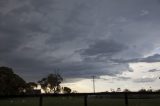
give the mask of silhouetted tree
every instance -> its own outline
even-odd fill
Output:
[[[78,91],[74,90],[73,89],[72,93],[78,93]]]
[[[26,82],[19,76],[15,74],[11,68],[7,67],[0,67],[0,95],[12,95],[19,94],[23,92],[26,86]]]
[[[116,92],[121,92],[121,88],[117,88]]]
[[[159,89],[154,92],[160,92],[160,89]]]
[[[152,87],[151,87],[146,91],[149,92],[153,92]]]
[[[26,84],[28,88],[29,87],[31,89],[33,89],[37,87],[38,86],[37,83],[33,82],[29,82]]]
[[[63,93],[71,93],[72,90],[68,87],[63,87]]]
[[[146,89],[141,89],[137,92],[147,92]]]
[[[28,94],[34,94],[35,88],[37,88],[38,84],[37,86],[37,83],[33,82],[29,82],[26,84],[25,93]]]
[[[128,89],[124,89],[123,92],[132,92]]]
[[[60,84],[63,80],[63,79],[60,74],[56,73],[57,74],[49,74],[47,77],[43,78],[39,81],[37,82],[41,85],[42,89],[46,92],[44,93],[53,93],[51,92],[55,93],[59,93],[61,90]]]
[[[111,88],[111,90],[110,88],[111,92],[115,92],[115,90]]]

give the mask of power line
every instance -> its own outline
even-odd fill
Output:
[[[92,76],[93,80],[92,79],[93,83],[93,91],[95,94],[95,76]]]
[[[93,75],[92,77],[93,89],[93,93],[97,92],[96,91],[96,86],[95,82],[96,76]],[[107,80],[109,80],[104,78],[99,78],[97,79]]]

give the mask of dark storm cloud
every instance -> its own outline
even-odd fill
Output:
[[[160,71],[160,70],[156,69],[152,69],[147,72],[156,72]]]
[[[128,48],[126,46],[116,42],[112,40],[99,40],[101,41],[97,41],[93,44],[89,45],[90,46],[86,49],[83,49],[79,52],[81,52],[81,55],[90,56],[99,56],[97,55],[104,56],[111,56],[120,52]]]
[[[149,62],[147,63],[155,62],[160,62],[160,54],[156,54],[152,56],[149,56],[145,58],[140,59],[140,62]]]
[[[159,5],[156,0],[151,1],[149,0],[121,0],[123,1],[115,0],[100,0],[102,1],[94,0],[44,0],[1,0],[0,3],[0,65],[6,65],[12,67],[27,80],[37,80],[45,74],[52,73],[58,68],[64,77],[86,78],[92,75],[98,75],[96,76],[106,75],[115,76],[124,72],[125,71],[134,71],[129,67],[128,63],[133,62],[158,62],[160,56],[156,55],[145,58],[142,57],[158,47],[159,41],[159,20],[160,16],[159,11]]]
[[[117,76],[111,79],[114,79],[112,80],[123,81],[127,81],[133,79],[130,77],[121,76]]]
[[[122,76],[117,78],[119,79],[117,80],[124,80],[122,81],[130,80],[132,78],[130,77],[126,77]]]
[[[116,60],[112,59],[112,61],[114,61],[118,63],[135,63],[142,62],[151,63],[160,62],[160,55],[158,54],[154,54],[154,55],[143,58],[137,58],[128,60],[118,59],[117,60],[115,59]]]
[[[137,83],[147,83],[156,81],[156,78],[149,78],[145,77],[147,78],[142,78],[134,79],[133,81]]]

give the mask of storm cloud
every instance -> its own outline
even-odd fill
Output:
[[[151,78],[147,77],[149,78],[145,77],[147,78],[139,78],[134,80],[134,82],[141,83],[146,83],[153,82],[157,79],[155,78]]]
[[[160,58],[159,51],[155,51],[160,46],[159,41],[160,25],[159,21],[160,15],[159,11],[160,9],[160,4],[158,0],[120,0],[100,0],[102,1],[94,0],[26,0],[1,0],[0,3],[0,65],[3,65],[13,67],[17,73],[21,75],[27,80],[37,80],[43,76],[53,72],[58,68],[60,72],[65,78],[86,78],[96,74],[97,76],[106,75],[115,76],[124,72],[127,71],[133,72],[128,63],[135,62],[160,62]],[[154,54],[149,55],[150,53]]]
[[[156,69],[152,69],[147,72],[156,72],[160,71],[160,70]]]
[[[111,59],[111,60],[116,62],[119,63],[136,63],[140,62],[151,63],[160,62],[160,55],[158,54],[154,54],[154,55],[143,58],[137,58],[125,60],[121,59]]]

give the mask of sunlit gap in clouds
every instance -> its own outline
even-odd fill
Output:
[[[128,89],[129,89],[132,91],[137,91],[142,88],[149,89],[152,87],[153,90],[159,89],[160,86],[159,85],[160,82],[158,78],[159,78],[160,74],[160,62],[152,63],[146,63],[143,62],[139,63],[130,63],[129,66],[135,71],[131,72],[126,71],[121,74],[114,76],[109,76],[103,75],[105,76],[100,76],[99,78],[95,78],[96,93],[97,92],[101,92],[110,91],[114,89],[116,92],[117,88],[121,88],[121,90]],[[92,77],[88,78],[90,79],[85,79],[75,82],[71,83],[67,83],[63,84],[63,85],[71,87],[73,89],[77,89],[78,92],[93,92],[93,86]],[[153,70],[153,69],[157,69],[158,70]],[[151,72],[154,71],[156,72]]]

